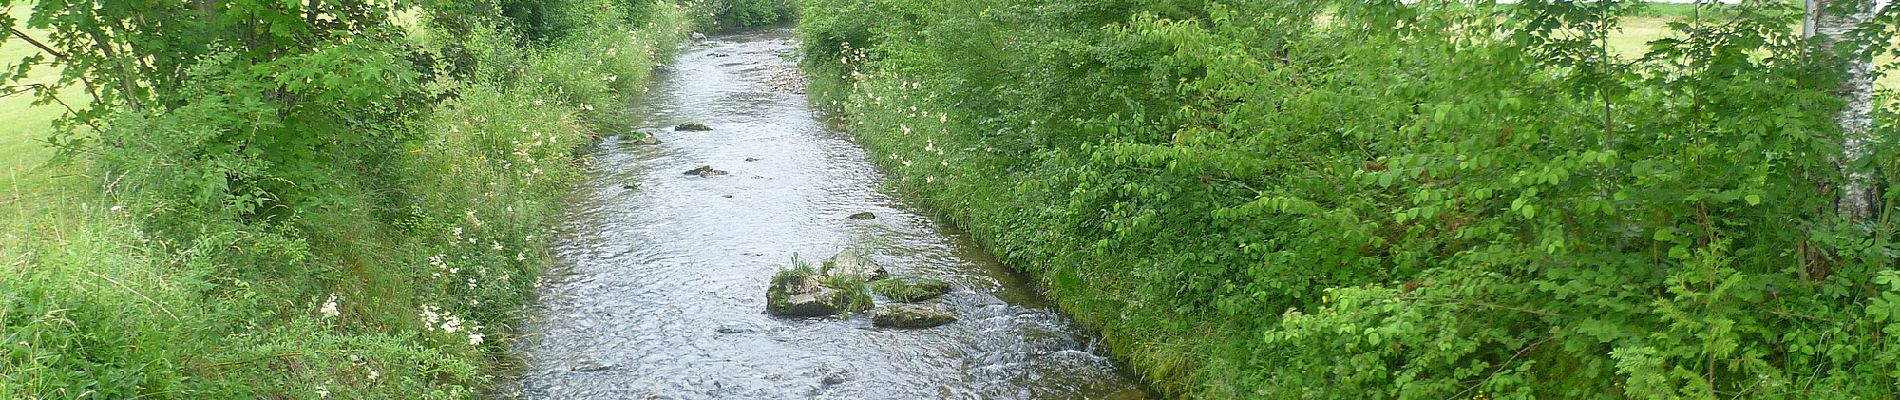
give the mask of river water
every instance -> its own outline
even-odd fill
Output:
[[[578,189],[554,251],[559,261],[544,284],[519,346],[526,365],[520,379],[500,390],[503,398],[554,399],[1143,399],[1150,394],[1098,348],[1095,340],[1034,292],[1030,285],[953,232],[879,189],[888,183],[847,134],[829,127],[799,92],[802,84],[785,78],[796,69],[793,34],[785,29],[716,37],[683,53],[657,75],[635,116],[664,142],[648,146],[611,138],[601,143],[588,166],[590,180]],[[958,322],[919,331],[872,328],[869,318],[781,319],[764,314],[764,293],[772,274],[788,265],[794,254],[815,261],[849,248],[860,249],[894,274],[944,279],[957,289],[934,302],[960,317]],[[731,174],[706,178],[682,174],[704,164]],[[689,121],[712,126],[709,132],[675,132],[668,128]],[[869,211],[876,219],[850,220],[847,215]]]

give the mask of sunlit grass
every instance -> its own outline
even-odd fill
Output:
[[[1648,50],[1648,42],[1661,38],[1673,33],[1668,23],[1679,20],[1680,11],[1671,11],[1659,16],[1642,16],[1625,18],[1618,32],[1609,37],[1609,47],[1618,54],[1627,58],[1639,57]],[[1877,83],[1880,87],[1891,89],[1900,89],[1900,74],[1889,73]],[[1876,59],[1877,65],[1887,66],[1887,70],[1893,70],[1897,60],[1891,55]],[[1900,42],[1896,42],[1895,46],[1900,46]]]
[[[86,195],[86,180],[77,175],[83,169],[72,165],[49,165],[55,151],[44,142],[52,134],[52,122],[63,114],[64,109],[57,105],[34,105],[35,96],[30,93],[19,93],[0,98],[0,217],[0,252],[0,257],[8,257],[27,240],[59,239],[83,228],[81,215],[82,205],[96,202],[97,196]],[[0,65],[11,66],[41,50],[19,39],[9,37],[0,48]],[[59,70],[43,65],[35,68],[22,84],[51,84],[57,79]],[[77,88],[68,88],[61,95],[76,106],[83,106],[84,102],[71,100],[83,97]],[[30,9],[16,6],[6,10],[13,18],[24,20]],[[37,32],[28,31],[29,35],[40,36]]]

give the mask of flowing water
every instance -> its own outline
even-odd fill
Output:
[[[561,261],[545,284],[520,349],[528,366],[519,381],[502,391],[505,398],[566,399],[1142,399],[1150,395],[1097,347],[1093,338],[1038,297],[1029,284],[943,226],[915,212],[902,201],[877,190],[887,182],[847,134],[828,127],[799,91],[803,84],[782,78],[795,71],[793,35],[784,29],[718,37],[686,51],[657,75],[636,115],[664,142],[653,147],[610,138],[601,144],[589,165],[590,181],[580,188],[554,251]],[[924,330],[891,330],[872,327],[868,317],[784,319],[764,315],[764,293],[771,276],[797,255],[815,261],[847,248],[858,248],[894,274],[946,279],[957,289],[934,302],[960,317],[958,322]],[[710,132],[676,132],[666,128],[685,121],[710,124]],[[706,178],[682,174],[704,164],[731,174]],[[869,210],[876,219],[855,221],[846,216]]]

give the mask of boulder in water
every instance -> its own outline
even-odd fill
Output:
[[[873,325],[882,328],[909,329],[917,329],[935,327],[953,322],[958,319],[948,313],[934,309],[911,305],[885,306],[872,313]]]
[[[793,269],[782,271],[774,276],[767,292],[767,313],[782,317],[819,317],[866,310],[870,307],[868,296],[863,293],[862,284],[838,288],[828,285],[808,266],[800,266]]]
[[[702,177],[710,177],[727,175],[728,171],[719,170],[715,169],[709,165],[704,165],[697,168],[684,172],[685,175],[696,175]]]
[[[859,254],[854,250],[845,250],[824,263],[823,276],[831,279],[844,280],[856,280],[860,282],[868,282],[884,278],[888,275],[885,269],[869,259]]]
[[[943,280],[911,278],[892,278],[875,281],[870,285],[873,292],[895,301],[904,302],[917,302],[932,299],[943,295],[952,290],[951,285]]]
[[[875,214],[871,212],[860,212],[848,216],[847,218],[853,220],[870,220],[876,218]]]
[[[674,131],[712,131],[711,127],[702,123],[696,123],[690,122],[688,123],[683,123],[675,126]]]

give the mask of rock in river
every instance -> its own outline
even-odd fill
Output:
[[[895,305],[881,308],[873,312],[872,316],[874,326],[885,328],[908,329],[915,329],[935,327],[957,321],[956,317],[945,312],[925,307],[909,305]]]
[[[938,297],[949,292],[952,288],[948,283],[941,280],[931,279],[905,278],[892,278],[875,281],[870,285],[873,292],[895,301],[906,302],[918,302]]]
[[[817,317],[834,315],[848,311],[862,311],[870,306],[869,301],[853,301],[866,296],[861,293],[856,294],[830,287],[824,284],[815,273],[806,268],[782,271],[774,277],[767,293],[767,313],[783,317]]]
[[[704,165],[697,168],[684,172],[685,175],[696,175],[702,177],[707,177],[727,175],[728,171],[718,170],[709,165]]]
[[[846,218],[854,220],[870,220],[876,218],[875,214],[871,212],[861,212],[850,215]]]
[[[678,125],[673,129],[676,131],[709,131],[713,129],[707,125],[700,123],[683,123]]]
[[[884,268],[859,254],[854,250],[845,250],[824,263],[823,275],[830,278],[839,279],[845,279],[845,277],[855,277],[867,282],[885,278],[888,274]]]
[[[622,137],[623,140],[629,143],[637,145],[658,145],[662,143],[655,135],[647,132],[636,132]]]

